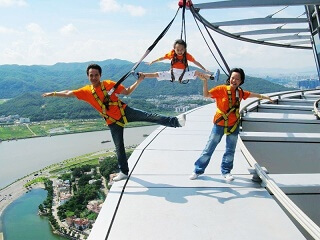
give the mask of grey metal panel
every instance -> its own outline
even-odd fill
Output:
[[[254,0],[239,0],[235,1],[219,1],[207,3],[201,3],[192,5],[196,8],[203,9],[210,9],[229,8],[233,8],[254,7],[261,7],[280,6],[286,6],[307,5],[318,5],[320,1],[316,0],[280,0],[282,1],[274,0],[258,0],[260,1]]]
[[[305,193],[312,194],[310,193],[316,194],[320,194],[320,175],[319,173],[316,173],[312,174],[268,174],[286,194],[307,194]]]
[[[261,122],[265,121],[272,122],[277,122],[282,123],[280,122],[293,123],[310,123],[319,124],[320,122],[319,120],[318,122],[316,118],[314,115],[310,114],[311,115],[297,114],[277,113],[266,113],[248,112],[243,118],[242,116],[242,121],[248,121],[252,122],[257,121]]]
[[[286,132],[305,133],[303,132],[310,133],[320,133],[320,130],[319,125],[313,124],[304,124],[300,122],[296,123],[282,122],[266,122],[266,119],[265,122],[261,122],[257,121],[256,122],[244,121],[242,123],[242,127],[244,131],[252,131],[257,132],[261,131],[280,132]]]
[[[294,35],[280,36],[276,37],[262,38],[256,40],[261,41],[272,41],[287,40],[304,39],[310,39],[310,36],[304,35],[300,35],[296,34]]]
[[[310,30],[306,28],[293,28],[289,29],[278,28],[274,29],[268,29],[256,30],[240,32],[233,33],[231,34],[238,35],[256,35],[271,34],[275,34],[292,33],[298,33],[305,32],[310,33]]]
[[[247,19],[237,20],[218,22],[212,22],[211,24],[214,26],[219,26],[217,27],[226,26],[231,26],[250,25],[255,25],[274,24],[294,23],[306,23],[308,22],[307,18],[271,18],[268,17],[264,18],[257,18]]]
[[[307,133],[285,132],[256,132],[248,131],[246,132],[240,132],[240,136],[243,141],[267,142],[273,141],[274,142],[294,142],[309,143],[320,143],[320,134],[318,133]],[[319,158],[320,160],[320,155]]]
[[[296,105],[287,105],[271,104],[260,104],[258,107],[259,111],[261,109],[278,109],[285,110],[289,109],[300,110],[309,111],[313,109],[312,106]]]
[[[243,141],[245,145],[252,155],[260,165],[266,167],[270,174],[291,174],[314,173],[320,173],[320,152],[319,143],[309,142],[305,143],[297,142],[286,142],[276,141],[272,142],[264,141]]]
[[[277,113],[284,113],[303,114],[312,114],[313,107],[311,106],[305,106],[289,105],[285,105],[267,104],[262,104],[258,106],[258,112]]]
[[[309,106],[313,106],[314,100],[306,99],[292,99],[284,98],[286,99],[281,99],[277,100],[278,102],[278,104],[285,105],[298,105]]]

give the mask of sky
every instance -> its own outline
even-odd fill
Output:
[[[59,62],[78,62],[99,61],[115,58],[137,62],[171,20],[178,9],[178,1],[172,0],[73,0],[0,0],[0,65],[7,64],[30,65],[52,65]],[[306,50],[285,49],[242,42],[227,38],[211,31],[213,37],[230,67],[241,67],[250,71],[257,69],[264,71],[286,71],[291,72],[309,70],[316,70],[312,51]],[[190,12],[186,11],[186,28],[188,51],[199,62],[211,71],[215,71],[218,66],[201,35]],[[271,14],[282,8],[281,7],[259,9],[211,10],[202,10],[201,14],[208,20],[212,22],[235,18],[239,19]],[[172,49],[173,41],[181,37],[181,10],[174,23],[168,32],[144,61],[149,62],[163,55]],[[291,7],[275,16],[296,17],[303,13],[304,7]],[[204,0],[194,0],[193,3],[211,2]],[[240,29],[229,29],[232,30],[248,30],[242,26]]]

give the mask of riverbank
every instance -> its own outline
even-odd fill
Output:
[[[8,142],[26,139],[57,136],[72,134],[84,133],[102,131],[109,130],[109,128],[102,119],[90,119],[88,120],[60,120],[39,122],[35,122],[28,124],[24,124],[1,125],[0,132],[1,136],[0,143],[6,141]],[[155,125],[155,124],[143,122],[134,122],[126,124],[125,128],[131,128],[149,126]],[[62,131],[51,131],[55,129],[65,129]]]
[[[34,178],[32,175],[30,175],[26,177],[19,180],[0,190],[0,219],[2,215],[2,214],[6,207],[16,200],[28,191],[24,186],[26,183]],[[32,188],[43,188],[43,184],[38,183],[38,184],[33,185]]]

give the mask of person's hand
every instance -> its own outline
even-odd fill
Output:
[[[200,73],[199,76],[200,79],[204,81],[208,81],[208,77],[209,78],[206,74]]]
[[[272,100],[268,95],[268,100],[272,103],[276,102],[273,100]]]
[[[138,80],[140,83],[143,79],[144,81],[145,76],[144,73],[140,72],[138,74],[139,78],[138,76]]]

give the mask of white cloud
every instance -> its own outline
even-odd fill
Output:
[[[102,11],[105,12],[121,12],[128,13],[132,16],[141,16],[145,15],[146,11],[145,8],[141,7],[142,6],[137,6],[125,4],[120,4],[115,0],[100,0],[100,6]]]
[[[77,32],[77,28],[71,23],[69,24],[64,26],[59,30],[62,35],[69,35]]]
[[[17,33],[19,32],[13,29],[8,28],[0,26],[0,34],[8,34]]]
[[[35,23],[31,23],[26,26],[27,31],[35,34],[42,34],[43,32],[42,28],[40,27],[41,26]]]
[[[101,0],[100,3],[101,10],[104,12],[116,12],[120,10],[121,8],[120,4],[118,4],[116,0]]]
[[[173,1],[169,3],[168,6],[169,8],[173,10],[177,10],[178,9],[178,5],[177,1]]]
[[[145,15],[146,11],[143,7],[139,6],[128,5],[124,5],[124,9],[132,16],[141,16]]]
[[[16,6],[20,7],[27,6],[27,5],[26,1],[22,0],[0,0],[0,7],[7,7]]]

